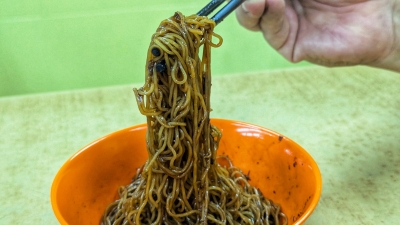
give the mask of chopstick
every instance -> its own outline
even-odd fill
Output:
[[[202,16],[208,16],[210,14],[223,3],[226,1],[224,0],[213,0],[211,1],[202,9],[197,13],[197,15]]]
[[[240,4],[244,2],[244,0],[231,0],[220,10],[211,18],[213,20],[218,24],[223,21],[226,17],[236,9]],[[209,3],[202,9],[197,13],[197,15],[202,16],[207,16],[210,14],[224,2],[224,0],[213,0]]]
[[[243,0],[232,0],[226,5],[211,18],[213,20],[218,24],[224,20],[222,19],[224,19],[240,5],[245,1]]]

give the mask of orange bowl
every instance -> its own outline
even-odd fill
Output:
[[[250,183],[261,189],[262,193],[268,198],[281,205],[282,211],[288,216],[289,224],[303,224],[317,206],[321,194],[322,182],[320,171],[315,161],[303,148],[291,140],[277,133],[261,127],[241,122],[218,119],[212,119],[212,124],[220,128],[223,134],[218,151],[220,155],[228,155],[235,166],[241,168],[245,174],[249,174],[251,179]],[[142,124],[114,132],[86,146],[71,157],[61,168],[54,179],[51,190],[51,201],[54,213],[61,224],[66,225],[99,225],[101,216],[107,205],[117,199],[117,193],[118,187],[129,184],[137,169],[145,163],[147,156],[145,137],[146,125]]]

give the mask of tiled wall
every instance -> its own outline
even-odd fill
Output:
[[[138,82],[143,81],[143,75],[146,51],[152,34],[161,20],[171,15],[177,10],[187,14],[195,13],[209,1],[207,0],[190,1],[178,0],[38,0],[0,0],[0,96],[84,88]],[[294,65],[287,62],[280,56],[269,48],[263,39],[261,34],[246,31],[237,24],[235,16],[232,15],[217,27],[216,32],[224,37],[224,45],[213,52],[213,72],[215,76],[227,74],[306,65],[305,63]]]

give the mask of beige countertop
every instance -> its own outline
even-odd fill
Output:
[[[319,165],[323,178],[323,191],[319,205],[306,224],[397,224],[400,218],[400,74],[360,67],[332,69],[316,67],[301,69],[273,71],[217,77],[213,80],[212,101],[212,117],[225,118],[249,122],[269,128],[285,135],[298,143],[312,155]],[[0,224],[58,224],[50,206],[50,188],[56,172],[68,158],[79,149],[92,141],[109,133],[129,126],[144,122],[145,118],[137,110],[132,88],[142,84],[127,85],[93,89],[0,98],[0,169],[3,173],[0,177],[1,198]]]

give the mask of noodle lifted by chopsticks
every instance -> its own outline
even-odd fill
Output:
[[[149,158],[143,167],[139,169],[131,184],[119,190],[120,199],[108,206],[102,219],[102,224],[204,224],[279,224],[287,222],[287,218],[280,211],[279,206],[264,198],[259,190],[249,184],[243,172],[232,166],[227,169],[218,164],[216,153],[222,132],[210,124],[211,52],[211,47],[219,47],[222,43],[222,38],[213,32],[215,22],[205,17],[195,15],[186,17],[177,12],[173,17],[162,21],[153,37],[148,51],[145,82],[144,86],[134,91],[140,112],[147,117],[147,147]],[[217,39],[218,43],[212,43],[212,36]]]

